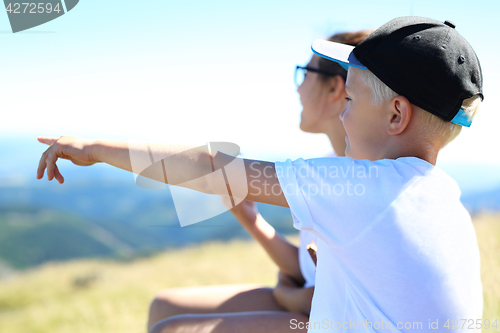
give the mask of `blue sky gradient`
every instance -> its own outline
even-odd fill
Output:
[[[249,2],[207,1],[159,1],[82,0],[72,11],[55,20],[24,32],[12,34],[6,13],[0,14],[0,38],[3,47],[0,84],[3,104],[0,144],[12,143],[11,136],[62,135],[79,135],[93,138],[136,139],[169,142],[203,143],[216,140],[238,143],[245,156],[264,159],[305,158],[326,154],[331,149],[325,136],[302,133],[298,128],[301,108],[293,81],[294,66],[309,61],[311,41],[342,31],[375,28],[398,16],[414,15],[455,22],[457,29],[473,46],[481,61],[484,78],[485,101],[472,127],[464,130],[458,139],[443,150],[438,163],[448,170],[464,164],[500,166],[498,127],[500,120],[497,77],[500,73],[496,64],[500,49],[496,32],[500,1],[388,1],[253,1]]]

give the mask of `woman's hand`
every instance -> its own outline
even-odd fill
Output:
[[[300,286],[295,282],[293,278],[281,271],[279,271],[278,276],[278,283],[276,287],[276,288],[280,287],[280,288],[284,287],[291,288],[298,288],[302,287]]]
[[[58,158],[71,160],[74,164],[82,166],[88,166],[98,162],[92,155],[90,151],[92,146],[95,144],[95,141],[86,139],[69,136],[63,136],[58,139],[45,137],[38,137],[38,141],[45,144],[50,145],[50,147],[42,154],[37,171],[37,179],[42,179],[46,168],[47,170],[47,178],[50,182],[54,177],[61,184],[65,181],[56,164]]]
[[[308,316],[310,312],[313,293],[314,291],[314,287],[303,288],[296,283],[294,279],[280,271],[278,277],[278,283],[273,291],[273,295],[278,304],[288,311],[296,313],[300,313]]]

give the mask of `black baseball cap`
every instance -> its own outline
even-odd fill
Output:
[[[477,94],[484,100],[482,87],[483,81],[479,59],[470,45],[455,29],[455,25],[448,21],[443,23],[428,18],[418,17],[399,17],[381,26],[355,47],[324,40],[316,40],[312,46],[313,53],[336,62],[346,68],[350,66],[370,71],[399,95],[405,96],[411,103],[447,121],[469,127],[471,122],[461,108],[463,101]]]

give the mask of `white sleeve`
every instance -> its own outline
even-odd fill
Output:
[[[345,246],[368,230],[386,208],[392,203],[408,184],[408,180],[414,178],[416,170],[406,163],[390,160],[371,161],[365,160],[355,160],[345,157],[321,158],[307,160],[299,159],[295,161],[277,162],[276,167],[277,176],[294,218],[294,227],[300,230],[308,230],[332,246]]]

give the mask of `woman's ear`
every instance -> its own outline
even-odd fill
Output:
[[[389,102],[390,104],[389,122],[387,126],[387,133],[390,135],[397,135],[402,133],[407,127],[410,121],[412,114],[412,105],[406,97],[402,96],[397,96]]]
[[[328,88],[328,101],[331,102],[335,102],[339,100],[344,98],[346,94],[344,89],[345,83],[344,79],[339,75],[335,75],[334,77],[330,77],[327,82]]]

